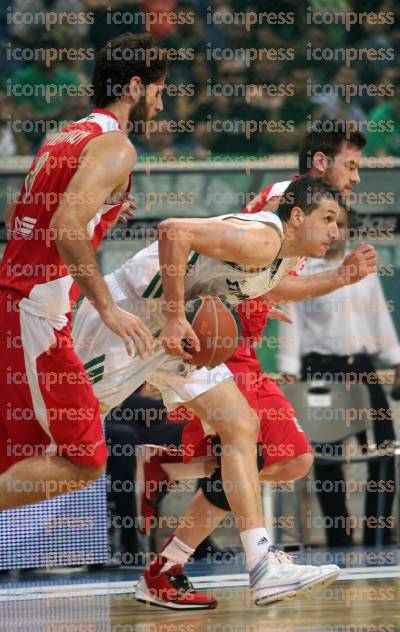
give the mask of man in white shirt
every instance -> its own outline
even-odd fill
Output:
[[[374,427],[375,440],[378,446],[387,445],[395,439],[390,407],[373,365],[373,356],[383,365],[396,367],[395,388],[400,385],[400,347],[398,337],[390,313],[390,304],[386,302],[378,275],[372,274],[354,285],[343,287],[327,295],[290,305],[290,314],[293,324],[280,323],[281,346],[278,358],[280,371],[286,375],[300,377],[304,380],[325,379],[341,383],[351,373],[358,374],[357,380],[366,384],[370,390],[371,408],[381,413]],[[318,498],[325,517],[330,517],[326,524],[335,526],[326,529],[328,546],[353,546],[352,536],[341,525],[343,521],[330,518],[348,517],[342,469],[340,465],[316,465],[315,467],[315,475],[322,489],[331,489],[333,481],[335,492],[319,491]],[[323,260],[309,259],[302,274],[313,274],[331,269],[340,263],[345,255],[348,215],[343,210],[337,224],[341,229],[341,239],[333,245]],[[394,464],[391,458],[388,463],[384,518],[386,525],[394,497],[389,482],[394,480]],[[377,492],[367,492],[365,511],[367,516],[377,516]],[[376,529],[365,526],[362,543],[367,546],[375,543]],[[379,480],[379,462],[369,463],[368,480],[375,481]],[[365,433],[357,436],[361,444],[365,444]],[[388,542],[389,532],[387,528],[384,539]],[[323,484],[326,479],[331,485]]]

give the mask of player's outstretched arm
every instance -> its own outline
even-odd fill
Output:
[[[273,290],[264,295],[267,301],[273,303],[280,303],[306,300],[327,294],[333,291],[350,284],[356,283],[370,274],[376,272],[377,266],[377,257],[375,248],[367,244],[360,244],[349,254],[338,268],[317,274],[295,277],[297,276],[288,276],[281,281]]]
[[[225,260],[247,266],[265,266],[271,263],[276,257],[281,245],[281,239],[275,228],[255,221],[250,222],[229,218],[229,220],[221,221],[202,219],[171,219],[161,222],[158,230],[160,269],[162,278],[165,309],[167,317],[167,323],[162,332],[160,338],[167,353],[190,359],[191,355],[183,351],[181,341],[186,338],[195,349],[199,350],[199,342],[185,316],[184,301],[184,280],[188,258],[191,251],[219,260]]]
[[[114,195],[119,195],[127,186],[129,176],[136,161],[136,150],[124,135],[118,132],[111,132],[91,140],[87,145],[81,157],[79,166],[63,195],[63,199],[52,219],[50,226],[59,252],[69,271],[84,293],[98,311],[102,319],[109,328],[124,339],[128,352],[132,352],[132,338],[141,356],[146,350],[151,352],[152,342],[151,334],[141,320],[116,306],[97,265],[95,253],[87,229],[88,224],[94,217],[105,201]]]

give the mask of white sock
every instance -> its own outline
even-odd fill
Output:
[[[266,554],[271,544],[267,532],[265,528],[256,528],[242,531],[240,535],[246,558],[246,564],[249,571],[254,567],[259,560],[261,558]]]
[[[168,563],[167,561],[162,568],[162,571],[165,571],[177,564],[181,565],[185,565],[189,557],[193,554],[195,550],[190,547],[175,536],[173,536],[171,541],[167,544],[165,548],[161,550],[160,554],[164,557],[168,559]]]
[[[167,474],[170,480],[180,480],[196,478],[202,478],[207,476],[209,471],[209,461],[203,460],[201,461],[196,461],[188,463],[160,463],[160,465]]]

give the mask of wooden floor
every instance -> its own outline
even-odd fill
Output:
[[[400,629],[400,580],[345,581],[337,582],[324,590],[288,601],[262,608],[252,605],[248,590],[241,588],[223,588],[212,591],[218,596],[219,606],[215,611],[193,612],[178,612],[142,605],[130,595],[57,598],[17,601],[0,603],[0,630],[6,632],[14,631],[41,632],[268,632],[323,631],[336,632],[393,632]]]

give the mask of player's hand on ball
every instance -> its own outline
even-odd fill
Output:
[[[339,272],[343,277],[346,284],[351,284],[356,283],[370,274],[376,272],[377,268],[377,254],[375,249],[372,245],[364,244],[360,244],[347,256],[342,264],[339,268]]]
[[[184,342],[186,348],[191,348],[197,351],[200,351],[200,342],[194,331],[188,321],[182,317],[175,316],[170,318],[169,318],[160,335],[160,340],[164,348],[165,352],[169,355],[179,356],[185,359],[191,360],[192,356],[188,352],[184,350],[182,343]]]
[[[135,316],[115,305],[111,305],[104,309],[100,314],[101,318],[108,328],[123,339],[129,356],[133,356],[133,344],[135,347],[140,357],[144,358],[146,353],[153,354],[153,338],[151,332],[139,317]]]

